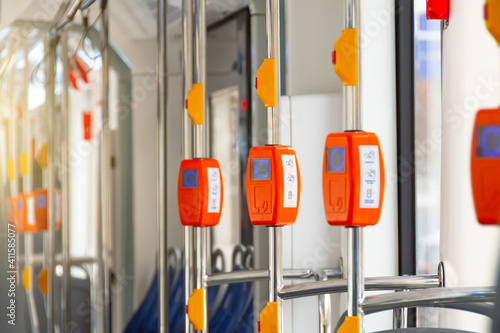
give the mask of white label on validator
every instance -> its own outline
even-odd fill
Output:
[[[27,205],[26,209],[27,215],[27,223],[32,226],[35,225],[35,203],[34,198],[31,197],[26,199]]]
[[[284,188],[283,191],[284,198],[283,201],[283,208],[296,208],[298,201],[298,177],[297,164],[295,155],[282,155],[283,181]]]
[[[359,208],[379,208],[380,196],[380,169],[379,150],[378,146],[364,145],[366,146],[359,146],[360,168],[360,195]]]
[[[220,213],[221,193],[221,188],[220,173],[218,168],[207,168],[208,184],[208,213]]]

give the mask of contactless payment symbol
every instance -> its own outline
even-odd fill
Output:
[[[42,208],[42,209],[46,207],[46,199],[44,195],[38,195],[36,198],[36,205],[38,208]]]
[[[260,159],[251,159],[251,180],[269,180],[270,178],[270,159],[268,158],[262,158]]]
[[[182,187],[185,188],[196,188],[197,186],[197,170],[182,170]]]
[[[345,147],[327,147],[326,171],[330,173],[343,173],[345,170]]]

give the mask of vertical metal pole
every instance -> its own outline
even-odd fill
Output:
[[[351,227],[347,228],[348,235],[347,239],[348,253],[347,251],[348,259],[348,275],[347,279],[348,285],[348,316],[362,316],[361,303],[363,299],[364,287],[363,272],[362,267],[363,263],[362,252],[363,251],[362,244],[362,229],[358,227]]]
[[[167,33],[167,0],[158,0],[158,29],[157,33],[158,43],[158,111],[157,115],[158,123],[158,187],[158,231],[159,237],[158,242],[158,246],[159,302],[159,333],[169,333],[169,307],[168,259],[167,253],[168,247],[168,233],[166,221],[167,211],[167,127],[168,70],[167,65],[167,42],[168,38]]]
[[[266,28],[267,42],[268,58],[274,58],[276,66],[275,65],[276,95],[276,103],[274,108],[267,108],[268,120],[268,144],[274,145],[279,144],[280,140],[279,113],[279,104],[281,93],[280,50],[280,7],[279,0],[266,0]]]
[[[24,97],[24,110],[23,119],[24,137],[23,152],[28,154],[28,173],[23,176],[23,192],[26,194],[33,192],[33,169],[30,146],[31,134],[29,112],[29,92],[30,82],[29,53],[29,46],[26,46],[24,52],[24,59],[25,63],[24,74],[24,88],[25,92]],[[29,278],[30,290],[26,291],[27,299],[29,306],[30,319],[33,332],[39,332],[40,329],[39,324],[34,292],[35,286],[35,273],[33,265],[34,245],[34,235],[31,233],[25,233],[25,250],[26,266],[29,270],[30,273]],[[25,207],[26,211],[29,207]]]
[[[408,312],[408,308],[401,308],[397,309],[394,309],[393,314],[393,328],[396,329],[406,329],[408,325],[407,324]]]
[[[199,83],[203,84],[204,100],[204,125],[194,125],[194,158],[201,158],[206,157],[206,150],[207,143],[203,136],[205,131],[209,132],[206,127],[207,112],[206,103],[206,23],[205,19],[206,7],[205,9],[206,0],[194,0],[193,10],[194,16],[194,83]]]
[[[100,182],[101,188],[101,214],[102,236],[102,270],[101,274],[104,284],[103,292],[104,300],[104,307],[103,311],[105,326],[104,332],[111,332],[111,319],[110,268],[111,258],[110,254],[111,236],[111,199],[110,140],[109,113],[109,81],[110,59],[109,30],[109,23],[108,18],[109,14],[107,4],[107,0],[101,0],[102,31],[104,44],[102,54],[102,77],[101,81],[102,89],[102,117],[101,140],[101,178]]]
[[[62,81],[61,107],[62,113],[64,133],[62,156],[62,212],[62,264],[63,270],[61,296],[61,326],[63,331],[66,331],[68,323],[70,319],[70,277],[71,275],[69,262],[70,258],[70,181],[69,153],[70,141],[70,125],[69,102],[69,79],[68,36],[67,32],[63,32],[61,42]]]
[[[185,226],[184,229],[184,264],[185,296],[185,304],[188,305],[188,300],[193,291],[193,253],[192,249],[193,239],[193,227]],[[186,310],[185,317],[185,332],[190,333],[194,331],[192,326],[190,324],[187,312]]]
[[[207,303],[207,290],[206,286],[204,282],[204,278],[207,273],[207,245],[207,241],[208,227],[194,227],[195,232],[196,244],[196,268],[195,272],[196,276],[196,282],[195,280],[196,289],[204,289],[204,306],[203,308],[205,321],[204,330],[201,332],[208,332]]]
[[[283,263],[282,258],[282,251],[283,247],[282,240],[282,227],[268,227],[269,235],[269,302],[278,302],[279,320],[279,332],[282,332],[283,325],[282,320],[282,301],[278,295],[278,290],[282,288],[283,282],[282,267]]]
[[[275,107],[267,108],[267,114],[268,118],[267,125],[268,144],[273,145],[279,145],[280,141],[279,114],[279,100],[281,95],[280,50],[280,0],[266,0],[266,27],[268,58],[275,58],[275,98],[276,102]],[[282,308],[281,300],[278,295],[278,290],[283,286],[282,265],[282,251],[283,247],[282,240],[282,227],[269,227],[269,283],[268,287],[269,291],[269,302],[278,302],[278,326],[279,332],[282,332],[283,325],[282,320]]]
[[[46,73],[45,77],[46,83],[46,120],[48,153],[48,163],[46,176],[47,180],[48,204],[48,212],[47,251],[48,287],[47,304],[47,332],[51,333],[55,332],[55,312],[54,305],[55,283],[55,229],[56,207],[55,185],[56,177],[55,173],[56,151],[55,147],[56,143],[55,136],[55,124],[56,120],[55,113],[55,83],[56,61],[56,49],[58,41],[56,37],[49,37],[47,46]]]
[[[329,333],[332,331],[331,324],[331,306],[332,302],[331,298],[331,294],[326,294],[318,297],[320,313],[320,333]],[[328,281],[328,276],[326,272],[323,272],[321,278],[322,281]]]
[[[345,11],[344,20],[345,28],[354,28],[358,29],[358,48],[357,57],[358,79],[358,86],[344,86],[344,103],[346,119],[345,118],[346,123],[345,124],[346,130],[362,130],[361,94],[361,54],[359,46],[361,41],[360,40],[360,7],[359,0],[345,0]]]
[[[183,93],[184,100],[187,100],[187,95],[193,84],[193,4],[192,0],[183,0],[182,4],[183,40],[183,78],[184,82]],[[193,237],[193,227],[184,226],[184,266],[185,300],[186,305],[193,290],[193,255],[192,251]],[[183,109],[183,159],[187,159],[191,158],[193,153],[192,140],[192,130],[191,121],[187,114],[187,110]],[[190,325],[187,312],[185,315],[185,333],[192,333],[194,328]]]
[[[204,120],[203,125],[194,125],[194,137],[193,158],[205,158],[208,150],[208,142],[204,136],[209,132],[207,126],[206,89],[206,36],[207,32],[206,21],[206,0],[194,0],[193,8],[194,20],[194,83],[201,83],[203,86],[203,116]],[[205,323],[203,332],[208,332],[207,303],[207,289],[203,281],[207,271],[207,242],[208,228],[204,227],[195,227],[196,243],[196,269],[195,273],[196,279],[195,283],[197,289],[202,289],[204,297],[203,301],[204,303],[203,307]]]
[[[362,258],[363,246],[363,242],[362,238],[363,232],[362,228],[358,227],[349,227],[347,230],[347,236],[348,278],[348,290],[347,294],[348,298],[348,316],[356,316],[360,317],[361,323],[360,330],[364,331],[362,323],[362,314],[361,303],[364,296],[363,257]],[[357,29],[357,42],[358,46],[357,55],[357,68],[358,84],[355,86],[346,86],[344,89],[346,122],[345,125],[346,130],[351,130],[358,131],[362,130],[362,120],[361,87],[362,78],[361,73],[361,51],[360,47],[361,43],[360,33],[361,29],[360,18],[360,0],[345,0],[345,28],[353,28]]]
[[[404,174],[404,178],[398,178],[398,244],[399,254],[398,258],[399,270],[399,275],[415,275],[417,266],[416,243],[416,172],[415,167],[408,171],[406,162],[415,165],[415,113],[414,46],[414,0],[395,0],[395,42],[396,64],[396,105],[397,139],[398,175]],[[408,327],[416,327],[416,309],[409,309]]]

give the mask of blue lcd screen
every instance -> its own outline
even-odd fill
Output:
[[[252,180],[269,180],[270,178],[270,158],[262,158],[258,159],[251,159],[251,168],[250,173],[251,171],[250,178]]]
[[[476,157],[481,158],[500,158],[500,125],[491,125],[489,126],[478,126],[476,130],[476,145],[475,149]]]
[[[182,180],[181,187],[184,188],[196,188],[197,186],[197,170],[182,170],[182,176],[181,174]]]
[[[345,147],[327,147],[326,166],[326,172],[331,173],[341,173],[345,172]]]

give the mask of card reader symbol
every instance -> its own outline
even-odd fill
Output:
[[[259,209],[259,213],[263,214],[267,212],[269,208],[269,204],[268,201],[263,201],[263,204],[260,210]]]

